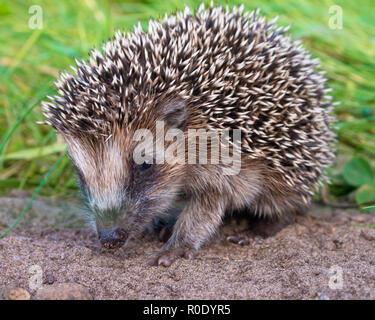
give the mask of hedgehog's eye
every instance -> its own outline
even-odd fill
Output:
[[[139,167],[141,171],[145,171],[149,169],[152,165],[150,161],[147,160],[140,165],[139,166]]]

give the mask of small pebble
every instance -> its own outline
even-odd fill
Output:
[[[320,297],[320,300],[330,300],[329,297],[326,296],[325,293],[322,293]]]
[[[49,286],[44,286],[39,289],[36,293],[35,298],[38,300],[92,300],[93,298],[89,290],[85,287],[81,285],[73,283],[65,283],[61,284],[56,284]]]
[[[375,241],[375,229],[371,229],[367,230],[361,230],[361,233],[360,236],[369,241]]]
[[[7,300],[31,300],[31,296],[29,292],[26,290],[22,288],[17,288],[8,290],[7,291],[4,298]]]
[[[47,273],[46,275],[45,273],[45,278],[43,283],[46,284],[50,285],[56,282],[57,279],[56,278],[53,274],[49,273]]]

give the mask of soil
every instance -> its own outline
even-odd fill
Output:
[[[33,204],[30,211],[19,226],[0,241],[0,294],[15,288],[23,293],[23,289],[30,293],[31,299],[45,299],[57,297],[75,298],[74,292],[78,292],[78,298],[109,299],[325,299],[375,299],[375,213],[361,213],[351,210],[330,209],[314,206],[306,216],[299,217],[296,223],[289,225],[272,237],[248,236],[249,245],[241,246],[227,241],[226,236],[245,228],[234,220],[226,224],[212,241],[202,249],[195,260],[180,259],[168,268],[147,266],[146,253],[161,246],[157,240],[140,241],[126,252],[121,249],[113,251],[102,249],[93,233],[83,226],[78,214],[80,210],[77,203],[64,200],[53,200],[40,197]],[[4,230],[16,217],[28,200],[24,194],[14,194],[10,197],[0,197],[0,230]],[[69,291],[70,286],[73,293],[52,293],[60,288]]]

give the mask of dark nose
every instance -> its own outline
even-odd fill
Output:
[[[124,245],[126,238],[127,238],[125,230],[119,227],[111,227],[113,228],[99,229],[98,232],[99,239],[103,247],[110,249],[118,248]]]

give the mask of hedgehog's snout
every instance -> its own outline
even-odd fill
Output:
[[[102,229],[98,230],[98,236],[102,246],[108,249],[114,249],[123,246],[127,237],[125,230],[119,227],[112,227],[110,228]]]

